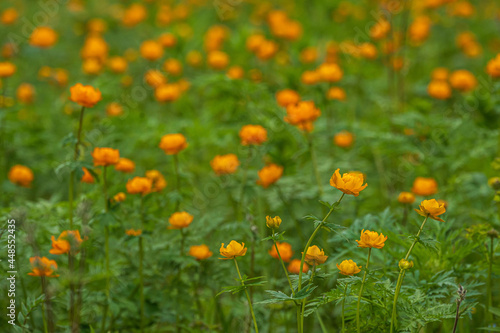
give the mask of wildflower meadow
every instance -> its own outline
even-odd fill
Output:
[[[249,333],[413,332],[417,333],[500,332],[500,2],[496,0],[334,0],[328,1],[266,0],[0,0],[0,332],[43,333],[191,333],[204,332]]]

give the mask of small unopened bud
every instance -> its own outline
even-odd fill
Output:
[[[414,265],[413,261],[409,261],[404,259],[401,259],[399,262],[399,268],[405,270],[411,269]]]
[[[498,238],[499,236],[499,232],[497,230],[493,229],[492,229],[487,232],[488,237],[493,238]]]
[[[465,298],[465,294],[466,296],[467,290],[462,286],[460,284],[458,289],[457,292],[459,296],[459,299],[458,297],[457,302],[462,302]]]
[[[278,229],[282,221],[280,217],[278,216],[277,216],[273,218],[269,216],[266,216],[266,224],[268,228],[274,229]]]
[[[493,177],[488,180],[488,182],[489,186],[496,190],[500,190],[500,177]]]

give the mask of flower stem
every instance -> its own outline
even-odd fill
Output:
[[[238,204],[238,220],[242,220],[243,211],[244,203],[243,205],[244,193],[245,185],[247,180],[248,170],[252,157],[252,146],[248,146],[248,153],[247,158],[245,164],[243,168],[243,172],[242,181],[240,187],[239,200],[237,204]]]
[[[306,131],[304,131],[308,143],[308,147],[310,152],[311,157],[311,161],[312,163],[315,176],[317,183],[319,195],[321,198],[323,195],[323,188],[322,186],[320,174],[319,175],[317,160],[315,151],[313,145],[313,141],[311,135]]]
[[[175,154],[172,156],[174,157],[173,162],[174,160],[174,170],[176,178],[176,190],[178,194],[180,196],[181,181],[180,180],[179,165],[178,156],[179,155]],[[179,208],[180,204],[180,198],[178,197],[176,200],[176,202],[174,211],[177,212]]]
[[[488,271],[487,292],[487,301],[486,310],[487,318],[490,322],[493,318],[492,314],[489,310],[492,306],[492,274],[494,247],[494,238],[490,236],[490,245],[489,262]]]
[[[144,255],[143,242],[142,233],[139,237],[139,273],[140,283],[139,287],[140,299],[140,323],[141,333],[145,332],[144,331],[144,327],[145,319],[144,315],[145,311],[144,286],[143,267]],[[145,221],[144,206],[144,196],[141,196],[141,231],[144,232]]]
[[[105,227],[105,255],[106,277],[106,286],[105,290],[106,298],[104,307],[102,320],[101,327],[101,331],[104,332],[105,330],[108,310],[109,306],[110,298],[110,265],[109,242],[109,227],[107,224]],[[105,204],[105,211],[108,212],[109,210],[109,205],[107,195],[107,187],[106,170],[106,166],[103,166],[103,193]]]
[[[392,313],[391,319],[390,332],[392,333],[394,332],[395,324],[397,317],[397,302],[399,294],[403,281],[406,269],[400,269],[394,297]],[[404,259],[407,261],[414,247],[419,240],[419,237],[424,227],[426,222],[428,219],[429,215],[427,215],[424,220],[418,232],[415,237],[415,238]]]
[[[346,282],[344,292],[344,297],[342,301],[342,309],[341,313],[342,323],[342,328],[341,332],[344,333],[345,331],[345,314],[344,316],[345,310],[345,300],[347,296],[347,291],[348,285]]]
[[[295,296],[295,294],[294,289],[292,284],[287,270],[284,262],[281,256],[276,242],[273,237],[273,239],[274,245],[278,255],[279,259],[284,271],[288,281],[289,285],[291,289],[292,295]],[[272,229],[272,232],[274,236],[274,229]]]
[[[42,291],[45,296],[45,298],[44,302],[46,306],[47,323],[45,324],[44,322],[44,328],[46,332],[51,333],[55,332],[54,323],[54,321],[50,296],[47,289],[47,285],[46,281],[45,276],[41,276]]]
[[[300,320],[301,326],[301,331],[303,332],[304,319],[304,315],[306,302],[307,297],[306,297],[302,300],[301,309],[301,316]],[[307,290],[309,290],[312,285],[315,274],[316,268],[317,265],[315,264],[314,263],[312,271],[309,285]]]
[[[243,287],[244,287],[245,292],[249,305],[249,307],[253,321],[255,330],[255,333],[258,333],[258,327],[252,304],[247,288],[246,288],[239,269],[236,258],[234,258],[235,265],[238,273],[239,278]]]
[[[318,311],[316,311],[316,315],[322,331],[323,333],[327,333],[328,331],[325,326]]]
[[[361,332],[360,327],[360,304],[363,290],[367,275],[369,266],[369,264],[371,253],[372,248],[370,246],[369,250],[367,260],[363,277],[360,288],[359,295],[358,293],[357,308],[356,320],[357,326],[357,332],[359,333]]]
[[[73,169],[70,173],[68,198],[69,204],[69,214],[70,230],[74,229],[73,228],[73,212],[74,190],[74,182],[75,172]],[[77,140],[75,144],[73,161],[77,162],[79,155],[79,147],[81,143],[81,134],[82,130],[85,107],[82,107],[80,113],[79,124],[77,134]]]
[[[69,318],[69,319],[71,330],[71,332],[75,332],[78,331],[77,326],[76,328],[75,313],[75,286],[73,281],[74,277],[74,259],[72,253],[70,252],[72,251],[68,252],[68,264],[69,274],[70,280],[69,278],[70,296]]]

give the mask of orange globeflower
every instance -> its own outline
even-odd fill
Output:
[[[165,84],[166,84],[167,80],[166,78],[160,71],[151,69],[146,72],[144,76],[144,79],[148,85],[154,88],[157,88]]]
[[[342,79],[343,75],[343,72],[339,65],[335,63],[325,63],[321,65],[320,65],[317,70],[322,81],[329,82],[337,82]]]
[[[429,84],[427,88],[427,91],[430,96],[437,99],[443,99],[441,100],[447,99],[451,97],[452,91],[450,86],[446,81],[438,80],[434,80],[429,83]]]
[[[321,115],[321,111],[315,107],[314,102],[310,101],[302,101],[296,104],[292,104],[288,105],[286,110],[287,114],[284,119],[287,122],[298,127],[303,130],[308,131],[312,130],[313,126],[312,123]]]
[[[82,169],[83,171],[83,175],[81,179],[81,182],[86,183],[94,183],[95,181],[95,180],[93,176],[89,171],[87,168],[83,167]]]
[[[202,54],[198,51],[194,50],[189,52],[188,53],[186,56],[186,61],[189,65],[193,67],[198,67],[202,65],[203,59]]]
[[[164,47],[171,48],[169,47],[174,47],[177,43],[177,39],[174,34],[170,33],[164,33],[158,38],[158,42]]]
[[[126,173],[130,173],[134,172],[135,168],[135,164],[132,160],[125,158],[120,158],[116,164],[115,165],[115,170],[120,171]]]
[[[152,180],[152,192],[158,192],[162,190],[167,186],[167,182],[162,174],[157,170],[149,170],[147,171],[146,172],[146,177]]]
[[[140,47],[140,52],[142,57],[148,60],[153,61],[158,59],[162,57],[163,55],[163,49],[162,45],[158,42],[153,40],[149,40],[143,42]]]
[[[171,102],[177,100],[181,95],[181,90],[179,85],[174,83],[175,84],[170,84],[166,83],[160,85],[156,87],[155,92],[155,97],[157,101],[162,102]]]
[[[204,260],[210,258],[213,254],[207,245],[201,244],[203,245],[195,245],[191,246],[189,251],[189,255],[193,257],[197,260]]]
[[[167,228],[172,229],[179,229],[186,228],[191,224],[193,220],[193,216],[190,214],[186,212],[174,212],[169,218],[169,222],[170,226]]]
[[[39,27],[34,29],[30,37],[30,44],[37,47],[44,48],[48,48],[52,46],[56,43],[58,36],[56,32],[52,28],[48,27]]]
[[[142,4],[134,3],[123,12],[122,21],[123,25],[130,27],[134,26],[146,19],[147,15],[147,10]]]
[[[500,78],[500,53],[498,54],[497,54],[495,58],[491,59],[488,63],[486,68],[486,72],[493,78]]]
[[[336,263],[337,268],[339,269],[341,274],[348,276],[351,276],[360,272],[361,270],[361,266],[359,266],[352,260],[343,260],[340,265]]]
[[[212,168],[217,175],[229,174],[233,174],[237,169],[240,164],[238,157],[234,154],[228,154],[224,155],[218,155],[213,158],[210,164]]]
[[[33,85],[26,83],[22,83],[18,88],[16,92],[17,99],[22,102],[28,104],[32,103],[34,99],[35,91]]]
[[[327,259],[329,257],[324,255],[324,251],[319,249],[315,244],[314,246],[310,246],[307,250],[305,257],[305,260],[308,264],[313,265],[323,264]]]
[[[335,135],[333,141],[338,147],[347,148],[352,146],[354,140],[354,136],[351,132],[345,131],[342,131],[336,134]]]
[[[31,182],[34,180],[34,175],[31,169],[25,166],[21,165],[15,165],[9,170],[8,177],[9,181],[13,183],[14,184],[24,187],[30,187]]]
[[[341,176],[338,168],[330,179],[330,185],[338,189],[344,193],[353,195],[357,197],[361,191],[367,187],[367,183],[363,185],[364,179],[364,175],[358,172],[353,172],[345,173]]]
[[[121,192],[117,193],[117,194],[113,196],[113,200],[116,202],[122,202],[126,200],[126,194],[124,192]]]
[[[167,134],[162,137],[159,146],[165,153],[169,155],[173,155],[177,154],[181,151],[188,147],[188,144],[184,135],[180,134]]]
[[[318,71],[314,71],[308,70],[309,71],[304,71],[301,76],[301,82],[308,85],[312,85],[317,83],[319,82],[321,78],[319,73]]]
[[[136,237],[141,235],[142,234],[142,230],[140,229],[128,229],[124,232],[129,236],[134,236]]]
[[[9,62],[0,62],[0,78],[3,78],[12,76],[16,71],[16,67],[13,63]]]
[[[331,100],[335,100],[344,101],[346,100],[346,95],[345,90],[339,87],[332,87],[328,90],[327,94],[327,98]]]
[[[364,228],[361,232],[360,241],[356,240],[357,244],[358,242],[358,247],[365,248],[373,248],[382,249],[384,246],[388,236],[384,236],[381,232],[380,236],[377,232],[366,230],[365,232]]]
[[[377,58],[378,51],[377,50],[376,46],[370,43],[365,42],[360,45],[359,46],[359,51],[362,57],[366,59],[372,60]]]
[[[234,80],[241,79],[244,77],[244,71],[242,67],[240,66],[232,66],[227,70],[226,75],[229,78]]]
[[[4,10],[0,15],[0,22],[6,25],[13,24],[17,19],[19,15],[19,14],[16,9],[11,7]]]
[[[245,243],[239,243],[233,240],[227,245],[226,249],[224,246],[224,243],[222,243],[220,249],[220,254],[225,258],[218,258],[225,260],[229,259],[233,259],[240,256],[244,256],[247,252],[247,248],[244,247]]]
[[[269,164],[258,171],[258,174],[259,178],[256,183],[260,185],[265,188],[266,188],[278,181],[281,177],[283,173],[283,167],[279,166],[275,164]]]
[[[383,19],[383,20],[378,21],[375,25],[371,27],[370,32],[370,37],[373,39],[377,40],[385,38],[391,29],[391,25],[390,24],[387,20]]]
[[[265,128],[260,125],[246,125],[241,128],[239,134],[242,145],[259,145],[267,141],[267,132]]]
[[[91,155],[92,155],[94,164],[94,166],[105,166],[114,165],[118,163],[120,158],[118,149],[115,149],[104,147],[103,148],[95,147]]]
[[[27,274],[33,276],[57,277],[60,275],[54,274],[58,266],[56,262],[45,257],[40,257],[36,256],[29,259],[33,271]]]
[[[246,40],[246,47],[249,51],[254,52],[256,52],[262,43],[266,40],[264,36],[260,34],[251,34]]]
[[[164,69],[168,74],[176,76],[182,74],[182,65],[180,61],[176,59],[170,58],[172,59],[168,59],[164,62],[163,67]]]
[[[291,104],[295,104],[299,102],[300,100],[300,95],[295,91],[291,89],[283,89],[285,90],[278,91],[276,94],[276,99],[278,104],[283,107],[286,107]]]
[[[476,79],[474,75],[470,72],[466,70],[458,70],[453,72],[452,72],[449,79],[450,83],[453,88],[463,92],[467,92],[473,90],[478,84]]]
[[[401,203],[406,204],[410,204],[414,203],[415,199],[415,195],[413,193],[409,192],[401,192],[398,197],[398,201]]]
[[[300,272],[300,268],[301,260],[299,259],[295,259],[291,261],[287,268],[290,273],[295,274],[299,274]],[[302,272],[306,274],[309,269],[309,266],[305,263],[304,262]]]
[[[54,236],[51,237],[52,243],[52,248],[49,252],[56,255],[64,254],[69,253],[75,254],[80,247],[83,241],[78,230],[66,230],[68,231],[63,231],[60,235],[56,241]]]
[[[133,194],[142,194],[143,196],[151,192],[152,184],[152,180],[148,178],[144,177],[135,177],[127,181],[126,188],[128,193]]]
[[[416,212],[425,217],[429,217],[433,219],[438,221],[445,222],[445,221],[438,217],[440,215],[446,212],[445,204],[441,203],[434,199],[430,199],[432,200],[423,200],[419,206],[419,209],[415,209]]]
[[[96,89],[89,85],[85,86],[80,83],[78,83],[70,88],[70,100],[79,104],[84,107],[94,107],[96,103],[100,101],[102,98],[101,92],[97,89]]]
[[[112,72],[117,73],[123,73],[127,70],[128,64],[126,59],[122,57],[118,56],[117,56],[110,58],[108,62],[108,66]]]
[[[438,189],[438,185],[435,179],[434,178],[418,177],[417,177],[414,182],[411,190],[414,194],[424,196],[428,196],[437,193]]]
[[[278,259],[279,259],[278,253],[279,250],[279,253],[281,257],[284,262],[289,262],[293,254],[292,246],[288,243],[284,242],[283,243],[277,242],[275,247],[273,244],[272,247],[268,252],[273,258]],[[276,245],[278,248],[278,251],[276,249]]]
[[[444,81],[448,80],[449,72],[450,71],[446,68],[442,67],[438,67],[433,70],[431,74],[431,77],[433,81]]]
[[[307,47],[300,52],[300,61],[305,64],[311,63],[315,62],[318,57],[318,52],[317,48],[313,47]]]
[[[221,51],[217,50],[208,53],[207,57],[207,61],[208,65],[214,69],[219,69],[217,70],[223,69],[228,66],[229,62],[229,56],[225,53]]]
[[[113,116],[113,117],[122,115],[123,114],[123,110],[122,106],[119,103],[115,102],[111,102],[113,103],[109,103],[106,107],[106,114],[109,116]]]

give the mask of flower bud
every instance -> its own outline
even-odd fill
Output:
[[[493,238],[498,238],[499,236],[499,232],[497,230],[493,229],[492,229],[487,232],[488,237]]]
[[[282,221],[280,217],[278,216],[277,216],[273,218],[269,216],[266,216],[266,224],[268,228],[274,229],[278,229]]]
[[[493,177],[488,180],[488,185],[495,190],[500,190],[500,177]]]
[[[414,265],[413,261],[409,261],[404,259],[401,259],[399,262],[399,268],[405,270],[411,269]]]

